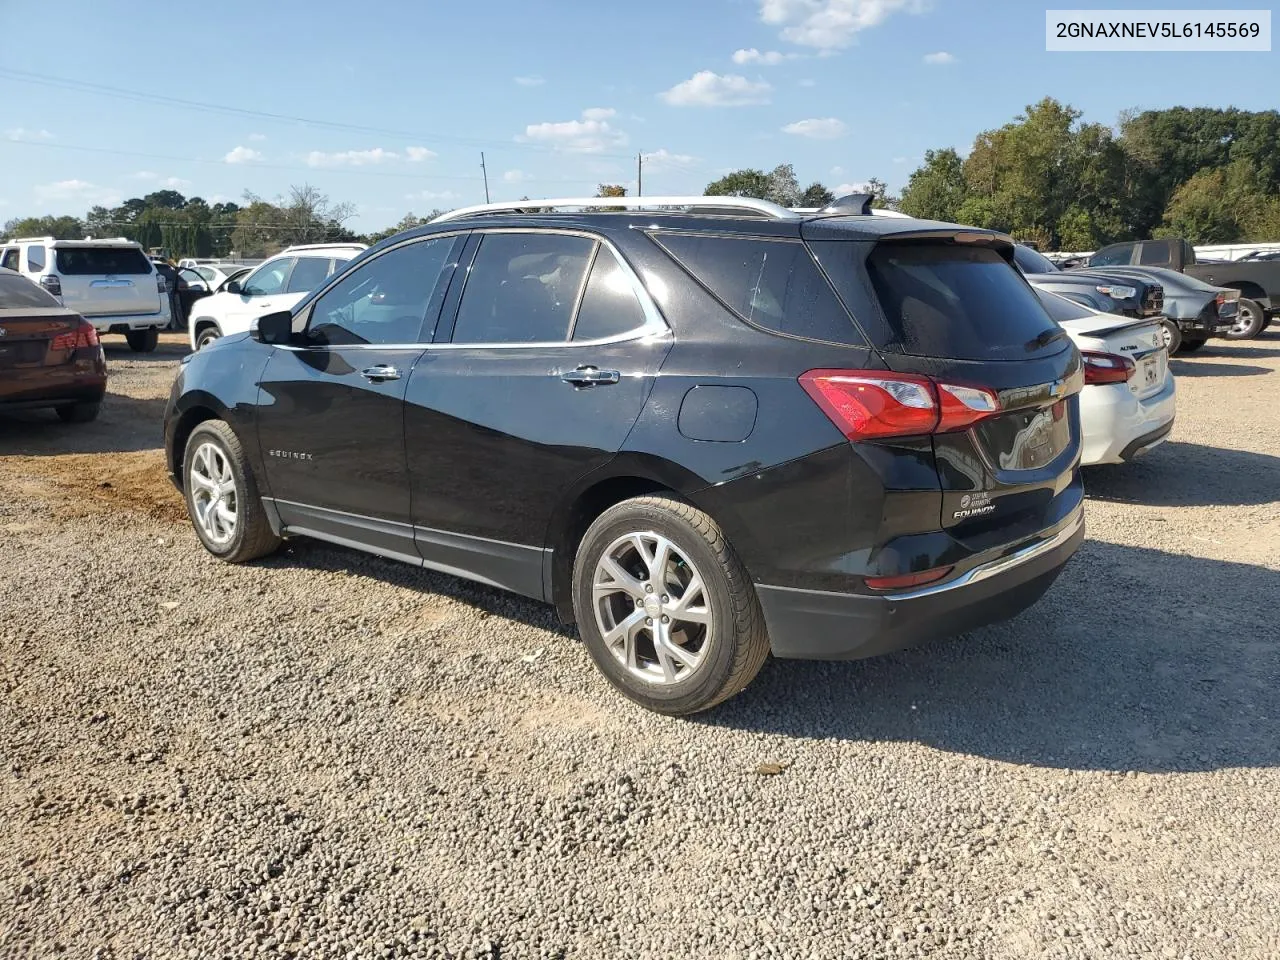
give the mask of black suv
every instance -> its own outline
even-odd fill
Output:
[[[261,317],[253,333],[225,339],[185,360],[165,413],[167,460],[204,546],[231,563],[263,557],[289,536],[314,537],[468,578],[548,602],[578,628],[597,666],[622,693],[651,709],[676,715],[706,709],[746,687],[768,656],[857,659],[1013,616],[1043,595],[1083,538],[1079,415],[1080,357],[1012,264],[1013,243],[996,232],[871,213],[867,198],[854,197],[807,216],[762,201],[728,198],[643,198],[620,210],[590,209],[595,200],[549,201],[540,210],[469,208],[388,239],[362,254],[292,311]]]

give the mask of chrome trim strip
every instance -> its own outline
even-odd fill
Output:
[[[1067,526],[1051,537],[1018,550],[1005,556],[973,568],[953,580],[906,592],[879,595],[890,601],[912,600],[935,595],[983,581],[1030,561],[1070,540],[1084,526],[1084,509],[1080,506]]]

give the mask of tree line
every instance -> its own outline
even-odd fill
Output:
[[[1177,235],[1196,243],[1280,241],[1280,112],[1181,107],[1126,113],[1114,127],[1081,121],[1081,111],[1047,96],[1001,127],[979,133],[964,158],[953,146],[928,150],[899,197],[891,196],[883,179],[871,178],[866,186],[876,204],[921,217],[998,229],[1048,250],[1090,250],[1115,241]],[[164,189],[109,209],[97,205],[83,217],[47,217],[12,220],[4,225],[4,235],[51,235],[62,238],[125,236],[175,256],[264,256],[296,243],[360,240],[371,243],[425,222],[444,211],[434,210],[422,218],[410,213],[391,228],[360,236],[345,226],[356,210],[351,203],[335,203],[306,183],[272,202],[247,192],[241,204],[208,202]],[[831,190],[818,180],[802,187],[791,164],[781,164],[768,171],[741,168],[706,185],[705,195],[758,197],[792,207],[821,207],[835,198]],[[597,197],[626,196],[624,185],[600,184]]]

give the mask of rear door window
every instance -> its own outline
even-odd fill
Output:
[[[630,279],[610,249],[602,244],[596,257],[573,328],[572,337],[574,341],[596,340],[619,336],[642,327],[645,323],[645,314]]]
[[[17,271],[19,267],[19,251],[15,248],[10,248],[5,250],[0,258],[0,266],[9,269]]]
[[[1089,266],[1102,266],[1125,265],[1129,264],[1131,259],[1134,245],[1133,243],[1125,243],[1108,247],[1089,258]]]
[[[992,249],[928,243],[882,243],[870,254],[866,265],[883,313],[893,336],[886,348],[910,355],[973,360],[1026,359],[1038,354],[1058,353],[1064,335],[1046,312],[1030,286],[1002,256]]]
[[[712,235],[706,236],[664,233],[652,237],[694,277],[745,322],[769,331],[799,338],[858,345],[864,342],[802,242]]]
[[[90,275],[145,275],[153,273],[153,266],[141,249],[130,247],[58,247],[56,253],[57,272],[65,276]]]
[[[294,262],[294,258],[282,258],[264,263],[242,285],[241,293],[245,296],[267,296],[281,293],[284,289],[291,268]]]
[[[46,265],[46,252],[44,247],[39,245],[34,245],[27,248],[26,256],[28,270],[32,272],[39,272],[43,271]]]

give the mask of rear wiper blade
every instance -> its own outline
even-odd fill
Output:
[[[1025,347],[1028,351],[1045,347],[1056,340],[1066,335],[1064,331],[1059,328],[1045,330],[1032,340],[1027,343]]]

